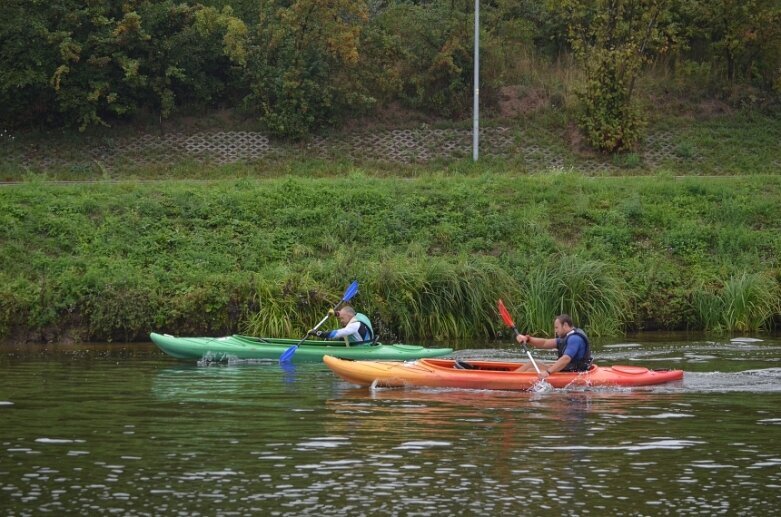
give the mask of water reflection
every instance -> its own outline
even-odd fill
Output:
[[[255,404],[259,386],[262,386],[266,399],[273,401],[276,395],[299,396],[302,379],[308,376],[327,373],[322,365],[297,366],[290,364],[282,366],[276,363],[261,363],[243,362],[238,364],[212,363],[205,365],[179,365],[162,369],[155,375],[152,387],[153,396],[162,399],[195,402],[218,402],[228,404]]]
[[[668,419],[692,417],[688,409],[677,405],[683,398],[679,393],[660,395],[654,393],[621,391],[607,392],[568,392],[528,393],[464,390],[425,389],[419,390],[389,389],[374,390],[350,389],[327,401],[327,406],[331,413],[328,432],[338,435],[353,431],[375,435],[381,433],[387,438],[395,436],[403,444],[404,432],[397,433],[400,423],[414,421],[419,436],[440,440],[444,438],[455,448],[465,435],[481,430],[491,433],[496,442],[485,444],[495,450],[509,451],[518,448],[550,449],[559,441],[586,440],[623,425],[623,420],[631,418],[662,421]],[[534,440],[550,441],[551,445],[532,445],[523,437],[530,433]]]
[[[670,467],[666,454],[688,448],[707,447],[707,440],[671,437],[668,421],[694,418],[692,407],[681,394],[662,394],[646,392],[563,392],[539,394],[450,390],[374,390],[350,389],[327,401],[332,411],[328,431],[336,435],[360,434],[383,437],[375,452],[383,461],[383,475],[391,476],[395,492],[411,489],[405,482],[409,474],[405,469],[408,463],[437,465],[430,475],[434,480],[446,475],[448,488],[455,493],[472,490],[478,484],[486,497],[526,504],[531,499],[565,514],[577,501],[615,499],[626,501],[634,489],[642,499],[647,476],[659,478],[657,473]],[[511,511],[512,503],[505,507],[498,503],[494,509]],[[407,432],[414,421],[414,440]],[[556,504],[549,503],[548,497],[555,497]],[[629,459],[641,454],[644,460]],[[637,473],[626,474],[628,468]]]

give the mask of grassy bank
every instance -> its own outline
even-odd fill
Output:
[[[35,182],[0,188],[0,334],[4,340],[143,340],[150,330],[187,334],[222,334],[235,331],[297,336],[319,318],[353,278],[362,285],[354,304],[373,317],[384,339],[446,338],[491,336],[502,329],[494,304],[502,296],[525,331],[549,331],[554,313],[569,312],[591,332],[604,335],[635,329],[697,329],[750,332],[778,326],[781,272],[781,177],[771,176],[678,179],[668,175],[627,178],[588,178],[574,172],[519,176],[509,173],[473,174],[432,174],[404,179],[346,166],[341,177],[224,180],[207,182],[115,183],[61,186]]]

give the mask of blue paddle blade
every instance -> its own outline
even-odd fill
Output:
[[[282,353],[279,360],[280,363],[286,363],[292,358],[296,351],[298,347],[298,345],[293,345]]]
[[[279,359],[279,363],[286,363],[292,359],[298,348],[299,344],[304,342],[307,338],[305,335],[304,338],[297,344],[292,346],[283,352]],[[349,301],[358,291],[358,284],[357,280],[354,280],[345,291],[344,295],[340,303]],[[323,323],[328,316],[319,323],[318,327]]]
[[[345,302],[349,301],[358,291],[358,283],[355,279],[348,287],[345,292],[342,301]]]

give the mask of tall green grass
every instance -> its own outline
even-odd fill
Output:
[[[624,282],[609,265],[599,261],[584,259],[578,256],[565,255],[557,257],[549,263],[538,264],[530,270],[521,283],[520,292],[522,296],[521,307],[523,319],[517,323],[532,333],[551,335],[554,317],[562,313],[571,315],[575,324],[596,335],[615,335],[621,332],[632,318],[629,308],[628,295]]]
[[[346,286],[353,277],[359,279],[359,293],[352,302],[357,310],[370,316],[376,331],[386,339],[432,339],[439,340],[460,339],[477,336],[485,338],[495,336],[499,322],[495,306],[496,300],[512,287],[514,281],[493,260],[484,259],[424,257],[405,255],[384,256],[375,262],[355,264],[352,270],[339,264],[338,260],[327,263],[337,271],[344,271],[343,276],[327,272],[321,284],[328,288],[311,288],[308,281],[285,279],[282,284],[269,285],[259,288],[259,310],[248,319],[247,332],[261,335],[283,335],[300,334],[315,324],[341,297],[340,284]],[[333,319],[329,325],[338,324]]]
[[[509,274],[494,260],[488,257],[456,257],[396,256],[368,264],[365,270],[366,286],[370,301],[366,308],[377,315],[380,328],[390,330],[400,338],[407,339],[419,337],[439,340],[472,337],[488,338],[496,335],[497,327],[500,323],[497,317],[496,302],[502,295],[512,290],[515,284]]]
[[[771,329],[774,317],[781,313],[781,297],[776,282],[766,274],[745,272],[739,275],[731,276],[720,289],[713,290],[701,287],[694,295],[694,302],[701,325],[704,330],[718,332],[757,332]]]
[[[322,318],[328,307],[336,303],[333,299],[339,300],[329,288],[315,281],[308,274],[295,274],[287,268],[278,268],[273,276],[268,274],[255,278],[253,293],[253,306],[257,309],[250,314],[242,328],[246,333],[265,336],[295,336],[300,335]]]

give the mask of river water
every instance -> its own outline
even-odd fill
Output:
[[[322,364],[297,365],[287,370],[274,363],[189,364],[166,357],[149,344],[0,349],[0,508],[4,515],[61,514],[313,515],[548,514],[587,515],[754,515],[778,512],[781,496],[781,339],[708,339],[637,337],[630,341],[595,344],[598,363],[685,369],[683,382],[645,389],[555,390],[523,393],[455,390],[357,388],[340,381]],[[455,353],[462,358],[522,359],[517,350],[495,343]]]

